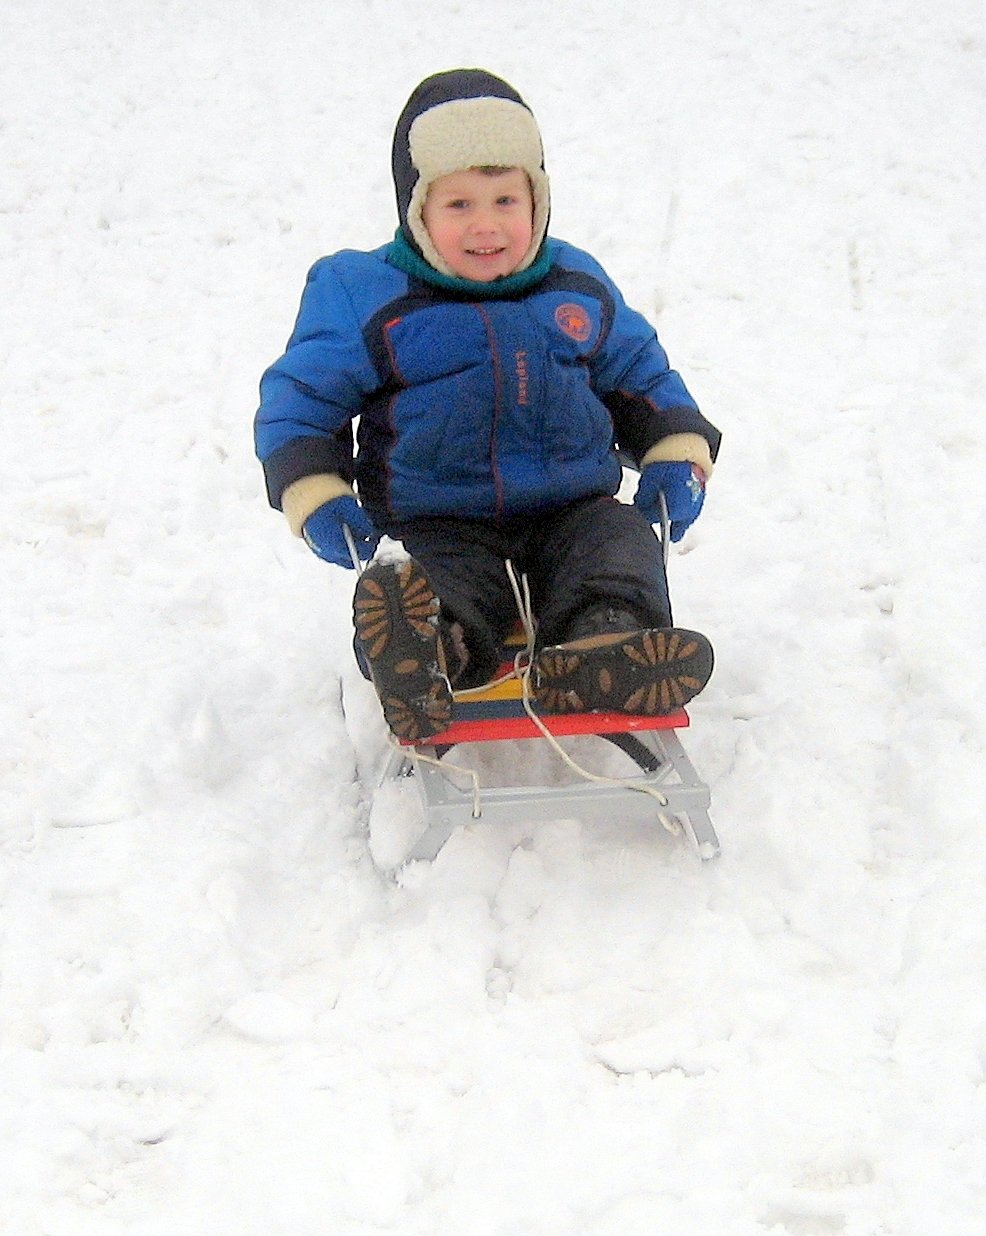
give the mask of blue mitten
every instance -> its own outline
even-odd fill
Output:
[[[343,527],[348,527],[361,560],[369,559],[373,553],[379,538],[373,526],[354,496],[344,495],[331,500],[318,507],[305,521],[302,528],[302,535],[307,544],[318,557],[333,564],[352,569],[354,565],[343,532]]]
[[[659,494],[664,493],[670,525],[671,541],[678,542],[701,512],[705,494],[705,477],[699,468],[688,462],[656,461],[645,466],[641,474],[634,502],[637,507],[652,524],[660,521]]]

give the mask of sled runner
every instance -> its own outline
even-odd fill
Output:
[[[578,713],[540,716],[539,721],[553,740],[590,734],[617,746],[637,766],[638,774],[626,779],[583,774],[591,779],[560,785],[516,786],[483,786],[467,768],[443,764],[443,759],[453,748],[472,744],[477,747],[506,740],[545,741],[546,735],[523,707],[521,678],[513,677],[484,690],[454,697],[452,725],[444,732],[420,743],[402,743],[398,740],[384,767],[381,781],[413,774],[422,801],[426,826],[408,855],[408,860],[433,860],[457,827],[470,822],[509,823],[519,818],[536,820],[597,816],[624,821],[655,821],[674,833],[683,830],[703,859],[712,859],[721,848],[709,815],[710,793],[689,759],[675,732],[690,723],[684,708],[666,716],[642,717],[616,713]]]
[[[709,815],[710,792],[689,759],[675,732],[690,725],[685,708],[664,715],[644,716],[615,712],[582,712],[540,715],[530,700],[523,666],[523,653],[533,641],[530,619],[515,581],[521,623],[504,646],[499,675],[487,686],[454,693],[450,725],[439,733],[414,741],[393,738],[393,747],[380,776],[379,784],[412,774],[423,806],[425,826],[404,861],[433,860],[457,827],[470,822],[509,823],[521,818],[534,820],[605,815],[607,819],[655,821],[672,833],[684,832],[703,859],[715,858],[721,849]],[[475,769],[442,761],[452,749],[471,746],[478,749],[506,741],[547,742],[578,777],[571,784],[527,786],[483,786]],[[619,748],[636,767],[636,774],[626,778],[592,774],[574,761],[557,740],[579,736],[595,736]],[[662,539],[666,556],[669,543],[666,515],[662,520]],[[355,568],[362,569],[354,544],[349,544]]]

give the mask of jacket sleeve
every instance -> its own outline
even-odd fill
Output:
[[[378,379],[366,349],[360,325],[345,287],[329,258],[318,261],[309,274],[296,323],[283,356],[264,373],[260,385],[261,402],[254,421],[255,449],[264,469],[270,505],[281,510],[284,490],[304,477],[320,474],[335,474],[351,483],[353,472],[352,419],[358,415],[365,399],[378,385]]]
[[[611,412],[618,446],[629,454],[637,464],[661,442],[682,435],[697,436],[707,444],[709,462],[715,461],[722,434],[702,414],[678,373],[670,368],[667,356],[653,328],[642,315],[627,306],[618,289],[607,279],[607,284],[613,297],[613,320],[609,331],[592,364],[593,387]]]

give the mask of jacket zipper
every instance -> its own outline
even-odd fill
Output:
[[[497,521],[502,520],[504,511],[504,500],[503,483],[497,459],[497,434],[503,399],[503,374],[501,361],[491,318],[482,305],[476,303],[475,308],[482,320],[487,336],[491,359],[494,384],[494,402],[490,433],[489,456],[495,494],[495,511]]]

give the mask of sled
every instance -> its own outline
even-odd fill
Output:
[[[544,742],[546,736],[524,708],[521,678],[510,675],[511,663],[505,662],[496,684],[478,691],[454,694],[451,726],[440,734],[415,742],[395,740],[380,781],[412,775],[424,809],[425,827],[408,854],[406,861],[433,860],[458,827],[481,822],[494,825],[526,820],[600,817],[625,821],[652,821],[675,833],[683,830],[702,860],[717,857],[721,847],[709,815],[710,793],[686,753],[676,733],[690,724],[685,708],[667,715],[648,717],[603,712],[539,715],[540,724],[556,739],[591,735],[616,746],[636,765],[637,773],[627,778],[598,777],[570,784],[527,786],[484,786],[464,767],[443,765],[443,758],[456,747],[471,746],[478,749],[501,741]]]
[[[403,861],[433,860],[457,828],[468,823],[508,824],[520,819],[543,820],[605,816],[609,820],[654,822],[673,833],[684,832],[703,861],[719,855],[721,847],[709,814],[710,789],[697,773],[676,733],[691,723],[685,708],[658,717],[605,712],[542,714],[524,696],[523,677],[517,670],[516,652],[526,644],[523,627],[519,625],[503,645],[500,672],[487,687],[453,694],[452,722],[444,732],[416,742],[395,739],[378,784],[412,775],[424,810],[425,827]],[[635,765],[638,773],[628,778],[602,777],[578,769],[584,778],[571,784],[528,786],[482,786],[475,771],[441,763],[453,748],[471,745],[478,748],[505,741],[550,742],[578,736],[594,736],[619,748]],[[661,497],[660,539],[666,564],[670,543],[667,510]],[[355,570],[363,569],[349,530],[344,530]]]

